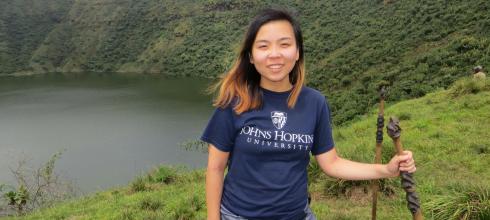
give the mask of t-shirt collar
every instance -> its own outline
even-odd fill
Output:
[[[274,91],[266,89],[262,87],[260,87],[260,90],[263,92],[264,96],[279,97],[288,97],[293,89],[294,89],[294,87],[287,91],[279,92]]]

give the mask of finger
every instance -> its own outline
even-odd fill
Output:
[[[407,170],[408,173],[414,173],[416,171],[416,167],[415,166],[413,167],[412,168]]]
[[[415,161],[412,159],[407,160],[409,161],[402,162],[401,161],[400,166],[408,167],[413,166],[415,165]]]
[[[407,162],[403,162],[399,164],[399,169],[403,171],[414,171],[412,172],[416,171],[413,169],[416,167],[415,164],[414,160],[411,160]]]
[[[400,171],[404,171],[407,172],[412,173],[416,171],[416,167],[414,166],[411,166],[407,167],[400,167],[399,169]]]
[[[401,162],[407,162],[412,159],[411,156],[412,155],[399,155],[397,159],[399,160],[396,160],[400,163]]]

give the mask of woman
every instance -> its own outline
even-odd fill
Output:
[[[307,167],[310,158],[309,153],[313,154],[324,173],[333,177],[354,180],[378,179],[397,176],[402,171],[415,172],[415,167],[411,152],[407,151],[404,156],[396,156],[386,165],[357,163],[339,157],[336,152],[332,135],[329,110],[325,97],[319,92],[304,85],[305,72],[302,35],[298,23],[285,11],[269,9],[259,14],[250,25],[237,60],[233,67],[221,80],[217,87],[219,92],[214,104],[217,107],[200,140],[210,143],[206,179],[206,200],[209,220],[226,219],[316,219],[308,206],[307,177]],[[224,171],[227,166],[228,171],[224,179]]]

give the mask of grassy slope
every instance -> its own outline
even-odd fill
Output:
[[[416,175],[417,185],[422,204],[426,204],[436,195],[447,194],[460,187],[466,189],[472,186],[490,186],[490,176],[487,168],[490,164],[490,136],[487,131],[490,123],[490,94],[488,90],[482,93],[465,95],[460,97],[452,98],[446,90],[429,94],[422,98],[401,102],[387,108],[385,116],[397,116],[406,119],[401,121],[402,133],[402,141],[406,149],[412,150],[417,161],[418,170]],[[369,117],[365,117],[350,126],[336,129],[335,138],[341,155],[354,160],[369,162],[373,160],[374,146],[375,118],[376,112],[372,111]],[[353,196],[355,200],[346,198],[331,200],[327,200],[316,205],[317,210],[326,210],[325,213],[331,213],[327,219],[367,219],[370,214],[370,199],[365,197],[358,200]],[[400,190],[396,190],[396,195],[390,199],[382,196],[379,216],[383,219],[410,219],[408,212],[405,207],[405,196]],[[383,156],[385,163],[394,152],[394,147],[386,133],[383,145]],[[319,185],[313,184],[314,188],[325,189],[321,184],[323,180],[317,181]],[[391,179],[387,185],[398,185],[398,180]],[[351,207],[355,207],[353,214]],[[425,213],[428,218],[430,213]]]
[[[401,116],[402,138],[403,145],[414,152],[418,167],[416,175],[418,191],[423,206],[437,195],[451,194],[452,190],[474,186],[490,186],[490,176],[487,171],[490,166],[490,139],[488,131],[490,123],[490,84],[487,80],[487,91],[455,97],[451,96],[447,90],[442,90],[417,99],[406,101],[387,107],[386,116]],[[150,191],[133,193],[130,187],[110,190],[43,210],[19,219],[169,219],[204,219],[205,214],[204,197],[204,171],[195,171],[176,178],[176,182],[169,184],[151,184]],[[319,219],[370,219],[370,196],[362,191],[365,185],[361,184],[356,187],[347,187],[348,191],[340,193],[338,197],[331,196],[326,191],[333,181],[322,174],[311,181],[310,190],[313,196],[312,208]],[[338,151],[345,157],[355,160],[368,162],[373,161],[374,148],[375,118],[376,112],[372,110],[369,117],[365,117],[349,126],[334,128],[334,134]],[[385,182],[394,189],[394,194],[380,196],[378,204],[378,219],[409,219],[410,215],[405,206],[404,194],[399,187],[398,179],[392,179]],[[386,163],[394,151],[392,144],[385,133],[383,156]],[[431,220],[431,214],[427,211],[424,216]],[[355,192],[360,186],[361,192]]]

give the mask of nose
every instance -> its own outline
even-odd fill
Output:
[[[280,57],[282,55],[279,47],[277,46],[272,46],[270,50],[269,57],[272,58]]]

